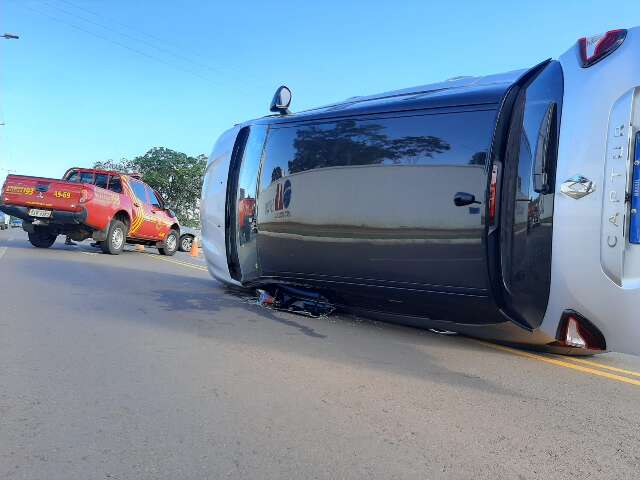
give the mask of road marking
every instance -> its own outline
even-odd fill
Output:
[[[7,247],[0,247],[0,260],[3,257],[7,250]]]
[[[607,365],[596,362],[591,361],[573,357],[571,357],[568,359],[574,362],[582,363],[588,365],[621,373],[633,376],[637,376],[640,377],[640,372],[637,372],[620,368]]]
[[[617,381],[634,385],[640,386],[640,380],[633,379],[594,369],[544,356],[523,351],[501,345],[489,343],[481,340],[471,339],[475,342],[494,349],[514,354],[520,356],[543,362],[579,371],[593,375],[602,377]]]
[[[187,267],[196,269],[201,271],[208,272],[208,270],[206,267],[192,264],[190,263],[170,259],[154,255],[148,255],[152,258],[180,265]]]

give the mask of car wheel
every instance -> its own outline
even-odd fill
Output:
[[[186,252],[190,252],[193,244],[194,238],[192,235],[186,234],[180,238],[180,251]]]
[[[51,233],[48,229],[36,228],[32,233],[28,233],[28,238],[30,242],[34,247],[39,248],[48,248],[52,246],[56,239],[58,235]]]
[[[122,252],[125,244],[126,243],[127,229],[125,224],[119,220],[113,219],[110,225],[107,234],[106,239],[102,241],[100,246],[103,252],[108,254],[117,255]]]
[[[174,230],[171,230],[166,237],[163,243],[163,247],[159,247],[158,250],[161,255],[171,256],[174,255],[178,248],[178,232]]]

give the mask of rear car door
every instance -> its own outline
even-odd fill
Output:
[[[497,105],[465,106],[408,114],[378,115],[295,125],[271,125],[264,149],[258,198],[258,253],[262,276],[297,282],[313,282],[339,288],[347,303],[360,295],[359,302],[380,310],[400,311],[435,318],[458,318],[479,323],[496,321],[496,311],[489,300],[488,269],[485,240],[488,175],[487,160],[497,116]],[[456,205],[455,198],[460,194],[472,201]]]
[[[487,153],[491,143],[496,111],[475,109],[446,113],[351,119],[295,126],[272,127],[266,143],[260,188],[259,250],[264,274],[292,274],[329,276],[335,279],[363,279],[376,284],[395,285],[408,284],[444,290],[451,288],[487,291],[486,257],[483,245],[485,226],[484,212],[487,181]],[[457,206],[454,199],[458,193],[467,193],[474,203]]]

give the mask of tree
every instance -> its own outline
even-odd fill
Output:
[[[165,201],[166,205],[174,210],[181,224],[189,226],[198,226],[201,189],[208,156],[202,154],[194,157],[163,147],[153,147],[143,155],[130,160],[124,159],[118,161],[108,160],[104,162],[96,162],[95,167],[131,173],[135,172],[141,174],[142,180],[159,193]]]
[[[111,159],[104,161],[99,161],[94,163],[94,168],[113,171],[117,171],[125,173],[133,173],[134,169],[131,160],[124,158],[120,159],[122,160],[116,161]]]

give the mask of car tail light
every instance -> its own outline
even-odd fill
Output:
[[[586,68],[598,62],[616,50],[625,40],[627,33],[627,29],[619,29],[609,31],[604,34],[597,35],[589,37],[584,37],[578,40],[578,47],[581,66]]]
[[[559,325],[557,338],[562,346],[592,350],[606,350],[606,342],[604,337],[598,328],[577,312],[570,310],[564,312]]]
[[[493,226],[495,224],[497,205],[497,188],[498,166],[496,165],[493,166],[489,194],[489,225]]]

